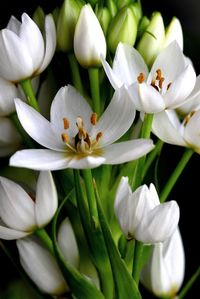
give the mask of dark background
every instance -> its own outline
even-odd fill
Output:
[[[200,156],[195,153],[187,166],[184,172],[179,179],[169,198],[176,200],[179,204],[181,212],[180,223],[180,228],[182,235],[185,249],[186,263],[185,282],[188,280],[200,264],[200,250],[199,239],[200,235],[199,230],[199,224],[200,180],[199,170],[200,168]],[[184,33],[184,53],[191,58],[198,75],[200,72],[200,1],[194,0],[168,0],[164,1],[148,0],[143,0],[143,13],[150,17],[152,12],[158,10],[163,14],[164,22],[168,23],[174,15],[180,19]],[[7,7],[5,1],[0,1],[0,28],[5,27],[11,14],[19,18],[22,13],[27,12],[30,16],[39,4],[48,14],[57,6],[61,5],[62,1],[42,1],[7,1]],[[161,158],[160,163],[162,173],[159,178],[161,185],[167,178],[179,160],[184,149],[177,147],[166,145],[164,148],[164,159]],[[18,275],[12,265],[0,249],[0,288],[5,286],[10,277],[10,272],[14,278]],[[198,280],[185,298],[188,299],[197,298],[200,290]],[[151,295],[147,295],[149,299]]]

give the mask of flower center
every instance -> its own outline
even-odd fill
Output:
[[[61,137],[63,141],[66,145],[69,151],[75,154],[81,154],[85,156],[92,154],[94,154],[98,155],[101,151],[100,147],[99,146],[99,141],[104,133],[100,132],[99,132],[93,137],[89,135],[85,127],[84,122],[81,116],[76,117],[76,125],[78,129],[78,132],[74,137],[70,138],[68,134],[65,132],[61,134]],[[90,118],[90,121],[93,126],[95,126],[97,122],[97,114],[93,112]],[[65,131],[69,130],[70,125],[69,121],[67,118],[63,118],[63,126]]]
[[[156,72],[154,79],[153,78],[150,85],[156,89],[157,91],[161,93],[163,89],[163,83],[165,79],[162,74],[162,73],[161,69],[157,69]],[[139,84],[143,83],[145,81],[145,77],[144,73],[140,73],[137,78]],[[169,83],[168,84],[166,89],[168,90],[170,88],[171,84],[171,82]]]
[[[186,126],[190,120],[193,115],[194,115],[196,111],[195,110],[191,111],[188,115],[186,115],[183,121],[183,125]]]

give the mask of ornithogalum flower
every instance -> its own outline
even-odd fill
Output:
[[[87,4],[82,7],[75,29],[74,38],[74,49],[75,55],[77,59],[82,66],[86,68],[93,67],[97,67],[101,65],[101,61],[100,56],[101,54],[105,59],[106,53],[106,42],[104,34],[100,24],[97,17],[89,4]]]
[[[174,298],[181,286],[184,278],[185,264],[185,259],[184,250],[180,233],[179,229],[177,228],[173,235],[165,241],[154,245],[148,262],[143,269],[141,275],[141,281],[143,285],[147,288],[155,295],[161,298]]]
[[[127,88],[130,97],[134,103],[136,109],[148,113],[156,113],[164,110],[165,109],[173,109],[183,104],[195,86],[196,78],[195,70],[190,62],[186,60],[184,55],[176,41],[174,41],[160,53],[153,64],[150,73],[142,57],[137,50],[129,46],[130,45],[120,43],[117,48],[112,67],[102,58],[103,67],[114,89],[121,87],[124,83]]]
[[[152,140],[143,139],[126,141],[118,143],[113,143],[117,140],[128,130],[134,120],[135,114],[134,106],[125,93],[123,87],[115,92],[110,104],[102,115],[98,121],[97,116],[83,97],[71,86],[67,86],[60,89],[52,102],[51,111],[51,120],[47,121],[45,118],[32,108],[20,100],[16,99],[16,108],[19,119],[22,125],[29,135],[40,144],[48,149],[32,149],[19,151],[12,156],[10,160],[10,165],[23,167],[40,170],[44,170],[48,169],[55,170],[67,168],[76,168],[80,169],[87,168],[93,168],[103,164],[118,164],[139,158],[148,152],[153,148]]]
[[[155,115],[155,119],[153,120],[152,129],[154,134],[163,141],[167,143],[182,146],[187,147],[192,149],[200,155],[200,110],[198,109],[197,111],[193,110],[187,115],[185,117],[181,123],[178,115],[175,110],[167,110],[162,112]]]
[[[114,209],[115,207],[115,213],[121,228],[127,239],[135,238],[137,240],[147,244],[152,244],[162,242],[171,236],[174,232],[177,227],[179,219],[179,208],[176,202],[172,201],[161,204],[160,203],[157,192],[153,184],[150,184],[149,189],[145,184],[137,188],[133,193],[128,183],[128,177],[122,177],[116,195]]]
[[[56,44],[56,34],[55,25],[53,19],[51,15],[47,15],[45,19],[45,38],[43,38],[42,34],[35,22],[25,13],[23,13],[21,19],[22,17],[22,22],[18,21],[14,16],[11,17],[8,24],[6,28],[0,31],[0,75],[8,81],[17,82],[21,81],[25,79],[30,78],[39,74],[47,67],[53,56],[55,50]]]
[[[21,136],[20,136],[12,122],[9,118],[4,117],[0,117],[0,157],[8,156],[14,152],[19,149],[22,142]]]
[[[36,190],[35,200],[27,193],[25,191],[21,186],[14,182],[4,177],[0,177],[0,207],[1,205],[0,214],[0,238],[8,240],[16,239],[24,237],[30,234],[35,230],[43,227],[48,224],[53,217],[57,208],[58,201],[57,200],[57,194],[54,182],[52,176],[50,172],[41,172],[38,178]]]
[[[14,98],[19,97],[19,91],[17,87],[12,83],[8,81],[1,77],[0,78],[0,116],[6,116],[14,112],[15,110]]]

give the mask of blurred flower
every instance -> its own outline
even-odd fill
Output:
[[[135,115],[134,105],[129,99],[124,91],[123,87],[115,92],[113,97],[109,105],[99,120],[97,122],[97,115],[92,112],[91,108],[84,98],[71,86],[67,86],[60,89],[52,102],[51,111],[51,122],[47,121],[45,118],[32,108],[18,99],[16,101],[16,108],[19,119],[22,125],[29,135],[39,143],[49,149],[39,149],[23,150],[18,152],[11,157],[10,165],[15,166],[28,167],[26,168],[45,170],[49,169],[54,170],[69,168],[76,168],[80,169],[97,167],[102,164],[118,164],[137,159],[152,150],[154,146],[151,139],[145,139],[131,140],[118,143],[113,143],[117,140],[128,130],[133,122]]]
[[[148,113],[156,113],[166,109],[173,109],[183,104],[195,86],[196,78],[195,70],[189,61],[186,62],[185,57],[177,43],[174,41],[158,55],[151,69],[150,73],[148,73],[148,69],[142,57],[137,50],[126,44],[119,43],[114,59],[113,65],[112,69],[107,62],[102,58],[103,67],[114,89],[121,87],[124,83],[128,91],[129,95],[134,103],[136,109]]]
[[[18,82],[31,77],[36,76],[42,72],[48,65],[53,57],[56,45],[56,34],[55,27],[53,19],[51,15],[47,15],[45,19],[45,38],[43,38],[42,34],[39,29],[35,22],[24,12],[22,15],[22,20],[21,24],[14,16],[11,17],[9,22],[6,28],[0,31],[0,75],[4,78],[9,81]]]
[[[122,177],[116,193],[115,202],[114,209],[115,207],[115,213],[121,228],[127,239],[135,238],[137,240],[147,244],[152,244],[164,241],[172,235],[177,227],[179,219],[179,208],[176,202],[172,201],[161,204],[160,203],[156,189],[152,183],[149,188],[145,185],[138,187],[133,193],[128,183],[128,177]]]
[[[0,157],[4,157],[9,155],[16,151],[20,146],[22,142],[21,136],[20,136],[11,120],[8,118],[4,117],[0,117]]]
[[[100,24],[94,12],[89,4],[83,6],[80,13],[75,29],[74,38],[74,49],[75,55],[79,63],[85,68],[101,66],[101,62],[100,55],[102,55],[105,59],[106,53],[106,42],[104,34]]]
[[[16,239],[21,238],[30,234],[35,230],[44,226],[48,224],[54,215],[57,208],[57,195],[56,190],[52,176],[50,172],[40,172],[37,183],[35,201],[31,197],[28,193],[26,193],[22,187],[16,183],[4,177],[0,177],[0,218],[1,222],[0,229],[0,238],[8,240]]]
[[[185,266],[185,259],[184,250],[180,233],[178,227],[172,236],[162,243],[155,244],[152,250],[151,255],[147,263],[144,267],[141,273],[141,280],[142,284],[150,290],[154,294],[159,297],[166,298],[174,298],[176,294],[179,290],[182,284],[184,278]]]
[[[152,130],[155,135],[163,141],[167,143],[186,147],[191,148],[196,152],[200,154],[200,110],[193,111],[186,116],[182,122],[180,120],[177,114],[174,110],[167,110],[155,115],[152,126]]]

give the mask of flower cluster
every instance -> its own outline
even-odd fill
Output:
[[[140,287],[146,287],[155,297],[175,298],[180,290],[184,279],[185,263],[184,250],[179,227],[180,210],[178,202],[168,197],[178,178],[194,152],[200,153],[199,108],[200,81],[191,60],[184,55],[182,26],[174,16],[166,29],[160,12],[152,12],[151,18],[143,15],[140,1],[99,1],[65,0],[61,6],[47,16],[40,6],[31,17],[23,12],[20,22],[12,15],[7,26],[0,31],[0,155],[4,163],[0,173],[0,239],[11,240],[20,265],[32,281],[41,296],[46,293],[53,298],[100,299],[141,299]],[[163,189],[160,193],[159,180],[152,178],[157,156],[162,154],[164,143],[186,147],[182,158],[166,184],[162,182]],[[69,76],[61,80],[62,70]]]

